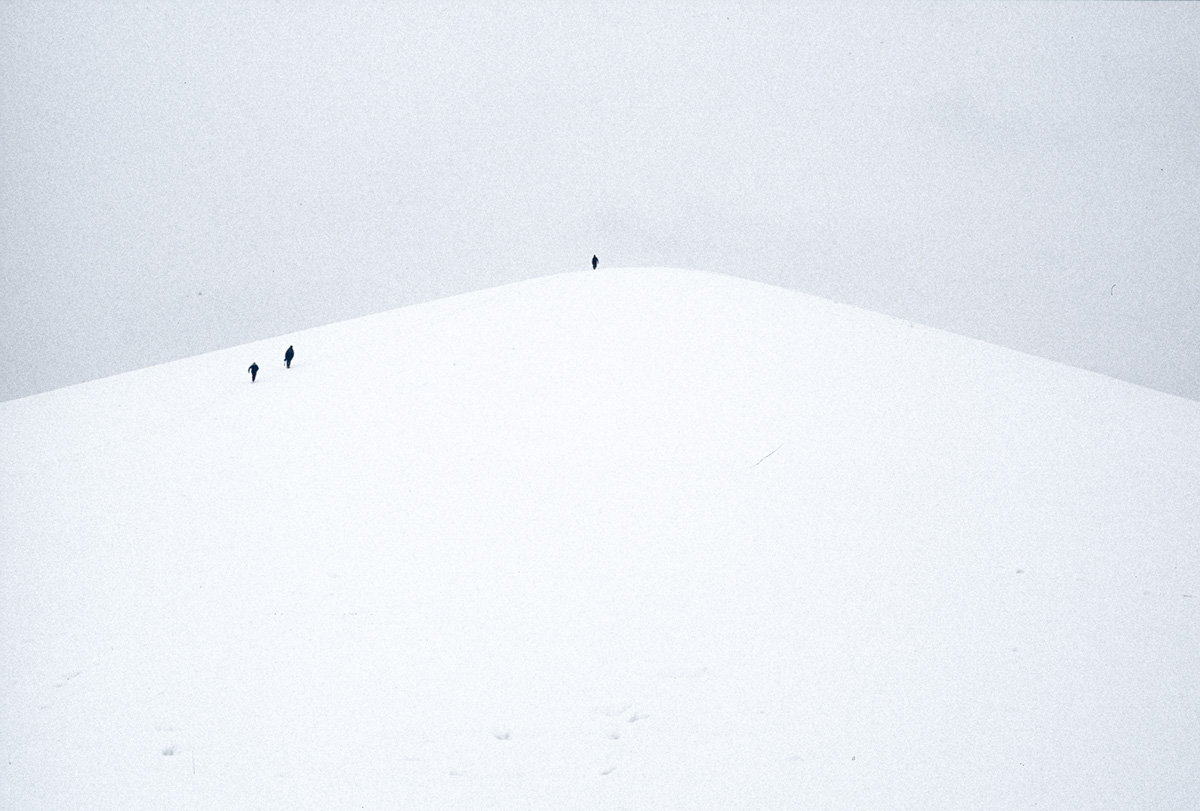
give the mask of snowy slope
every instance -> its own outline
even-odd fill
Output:
[[[1200,404],[794,292],[712,274],[638,268],[559,275],[373,316],[0,404],[0,807],[17,809],[698,808],[1197,808],[1200,798]],[[297,347],[292,370],[282,368],[286,345]],[[244,370],[254,360],[263,368],[253,386]]]

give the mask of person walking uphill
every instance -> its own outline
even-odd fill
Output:
[[[256,378],[257,372],[259,368],[256,363],[252,363],[248,370],[251,375],[252,383],[254,382]]]
[[[294,356],[294,350],[292,346],[289,346],[285,353],[284,357],[285,363],[287,368],[290,369],[290,364]]]
[[[592,266],[594,270],[597,268],[598,264],[598,260],[597,256],[594,255],[592,258]]]

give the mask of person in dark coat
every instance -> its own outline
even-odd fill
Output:
[[[289,346],[285,353],[285,356],[284,356],[286,367],[290,369],[290,364],[294,356],[294,350],[292,346]]]
[[[597,256],[594,255],[592,259],[592,265],[593,269],[596,269],[598,265],[598,260]]]
[[[259,368],[256,363],[252,363],[248,370],[251,375],[252,379],[252,384],[256,378],[257,372]]]

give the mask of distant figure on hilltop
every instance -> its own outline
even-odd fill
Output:
[[[257,372],[259,368],[256,363],[252,363],[248,370],[251,375],[252,383],[254,382],[256,378]]]
[[[284,358],[286,367],[290,369],[290,364],[294,356],[294,350],[292,346],[289,346],[285,353]]]
[[[594,270],[597,268],[598,264],[598,260],[597,256],[594,255],[592,258],[592,266]]]

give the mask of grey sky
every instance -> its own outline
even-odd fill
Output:
[[[587,267],[594,252],[605,266],[659,264],[729,272],[897,315],[1200,400],[1200,56],[1200,4],[592,4],[426,4],[371,2],[189,2],[171,3],[4,3],[0,20],[0,400],[285,332],[532,276]]]

